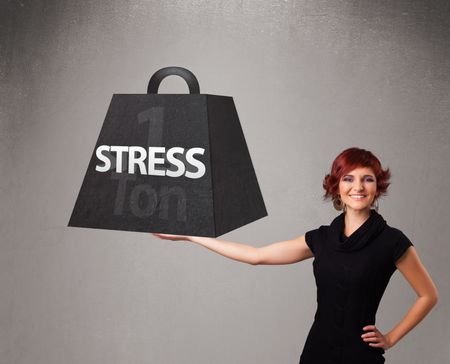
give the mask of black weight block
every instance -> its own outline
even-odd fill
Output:
[[[84,178],[68,226],[144,232],[156,232],[187,235],[216,237],[261,218],[267,213],[235,106],[232,97],[201,94],[195,76],[185,69],[170,67],[156,72],[149,84],[149,94],[114,94],[112,99]],[[188,83],[191,94],[157,94],[157,88],[164,77],[174,74],[181,75]]]

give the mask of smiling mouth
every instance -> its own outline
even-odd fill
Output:
[[[356,200],[360,200],[365,198],[368,196],[364,195],[349,195],[350,197]]]

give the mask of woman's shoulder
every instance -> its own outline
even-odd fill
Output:
[[[314,242],[326,240],[330,226],[328,225],[322,225],[317,228],[310,230],[305,233],[305,239],[307,242],[311,242],[316,241]]]
[[[320,253],[321,248],[320,248],[323,244],[327,237],[329,226],[327,225],[322,225],[317,228],[310,230],[305,233],[305,239],[306,243],[309,247],[315,256],[319,251]]]
[[[317,235],[317,234],[321,235],[325,234],[329,231],[330,225],[321,225],[318,227],[310,230],[305,234],[310,234],[312,233]]]
[[[397,228],[387,225],[383,232],[384,240],[389,246],[389,251],[391,252],[392,262],[395,266],[395,263],[404,253],[408,248],[414,245],[405,233],[401,230]]]
[[[403,232],[403,231],[398,228],[386,224],[386,226],[383,232],[384,238],[389,238],[395,241],[402,238],[406,237],[406,236]]]

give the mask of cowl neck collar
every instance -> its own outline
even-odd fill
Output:
[[[330,225],[330,237],[333,241],[337,251],[355,251],[361,249],[367,245],[383,231],[387,224],[383,217],[374,210],[372,208],[369,218],[356,230],[348,237],[343,239],[344,235],[344,224],[345,213],[342,213],[334,219]]]

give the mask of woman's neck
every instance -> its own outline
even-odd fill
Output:
[[[344,232],[345,236],[349,236],[361,226],[370,216],[371,211],[369,207],[369,209],[359,210],[355,210],[349,209],[345,212],[344,223]]]

